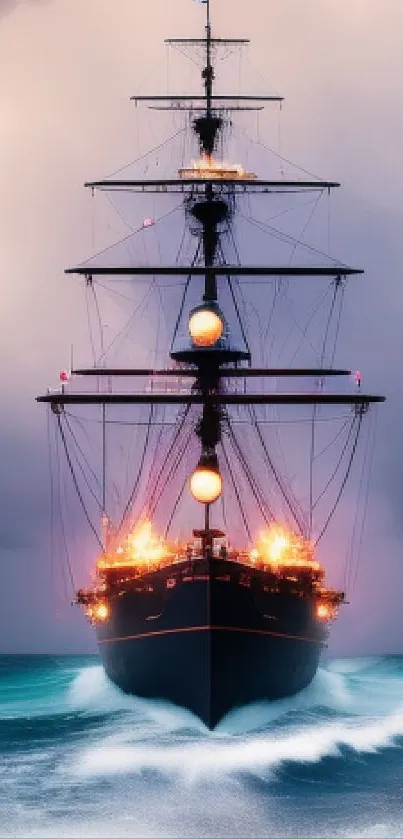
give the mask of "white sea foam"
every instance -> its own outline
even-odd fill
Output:
[[[80,711],[101,712],[125,711],[124,721],[108,727],[108,735],[103,731],[102,742],[98,742],[95,732],[89,746],[76,755],[68,772],[81,777],[134,773],[150,770],[191,780],[219,775],[231,776],[244,771],[257,775],[267,775],[285,762],[314,763],[328,756],[340,754],[340,750],[347,747],[359,753],[368,753],[394,744],[397,738],[403,735],[403,714],[401,680],[358,679],[361,670],[354,669],[348,674],[322,669],[308,688],[295,697],[270,703],[256,703],[234,711],[226,717],[214,732],[210,732],[190,713],[167,703],[141,700],[125,696],[108,682],[101,668],[93,667],[82,672],[72,685],[70,692],[70,706]],[[167,734],[175,729],[179,735],[173,745]]]
[[[335,712],[344,713],[352,710],[355,701],[349,690],[347,681],[339,674],[320,669],[312,683],[304,690],[295,696],[270,702],[257,702],[231,711],[218,726],[217,731],[238,734],[244,733],[260,729],[289,715],[298,714],[302,720],[307,713],[319,708]]]
[[[261,701],[233,710],[224,718],[215,731],[215,735],[238,734],[257,731],[290,715],[297,715],[303,726],[310,714],[328,712],[333,715],[365,717],[380,717],[393,713],[399,706],[403,697],[402,677],[396,678],[394,672],[381,676],[367,675],[367,667],[353,669],[348,673],[323,668],[319,669],[313,682],[296,696],[271,702]],[[74,711],[93,714],[108,714],[122,712],[131,712],[168,730],[184,728],[207,733],[204,725],[190,712],[165,701],[141,699],[125,695],[108,680],[101,666],[92,666],[81,671],[71,684],[68,696],[68,706]]]
[[[182,776],[189,781],[202,777],[222,776],[246,771],[257,775],[276,768],[285,762],[314,763],[325,757],[340,754],[341,748],[348,747],[359,753],[370,753],[387,746],[392,746],[397,738],[403,735],[403,710],[385,719],[364,723],[335,723],[308,725],[302,730],[297,727],[289,728],[286,734],[235,739],[219,739],[213,735],[197,741],[158,746],[130,741],[130,734],[123,742],[121,735],[112,735],[100,744],[93,745],[81,752],[71,768],[74,774],[81,776],[95,776],[151,770],[166,774]]]
[[[189,727],[199,731],[205,728],[201,721],[190,712],[169,702],[156,700],[152,701],[124,694],[108,680],[101,665],[84,669],[77,677],[71,685],[68,697],[68,704],[72,710],[94,714],[110,714],[122,711],[131,712],[141,719],[145,718],[168,730]]]
[[[366,657],[341,659],[329,660],[326,666],[328,671],[344,674],[352,674],[359,673],[369,668],[377,663],[378,658],[373,656],[368,656]]]
[[[337,834],[337,839],[401,839],[403,836],[403,822],[392,821],[388,822],[376,822],[375,824],[367,825],[365,824],[361,826],[358,825],[347,833],[343,833]]]
[[[72,710],[95,713],[110,713],[122,711],[138,712],[168,725],[188,726],[199,730],[204,728],[193,714],[168,702],[153,700],[144,700],[124,694],[108,680],[101,666],[93,666],[85,669],[78,675],[71,685],[68,696],[68,703]],[[341,675],[320,669],[311,685],[295,697],[269,702],[257,702],[231,712],[218,730],[231,731],[236,728],[245,731],[255,729],[291,712],[308,710],[320,706],[337,711],[348,710],[353,702],[345,680]]]

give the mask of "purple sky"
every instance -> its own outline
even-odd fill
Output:
[[[87,345],[85,313],[79,283],[63,275],[63,268],[91,254],[91,198],[80,188],[84,180],[110,173],[156,139],[136,131],[136,112],[128,100],[133,92],[166,90],[165,36],[197,36],[203,24],[203,9],[189,0],[150,0],[146,3],[119,0],[106,4],[91,0],[0,0],[1,202],[1,261],[2,293],[0,347],[3,361],[0,442],[0,600],[0,626],[2,651],[84,651],[94,649],[92,635],[79,612],[71,610],[50,584],[48,549],[48,477],[45,411],[33,401],[69,362],[70,342],[74,339],[77,358]],[[402,651],[403,639],[400,616],[403,586],[402,555],[403,458],[401,440],[402,383],[398,368],[402,350],[403,306],[402,283],[403,110],[401,104],[403,7],[400,0],[279,0],[249,5],[240,0],[211,0],[216,34],[252,38],[251,60],[257,69],[286,99],[282,120],[282,154],[321,176],[340,180],[345,188],[334,198],[333,252],[343,260],[366,268],[366,276],[350,285],[343,340],[343,361],[363,370],[368,389],[385,393],[389,400],[379,412],[378,436],[360,578],[351,603],[332,632],[332,652]]]

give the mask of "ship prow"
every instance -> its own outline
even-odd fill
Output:
[[[214,548],[216,555],[192,557],[141,575],[130,575],[126,569],[103,568],[103,583],[97,592],[79,591],[79,600],[95,625],[100,653],[107,675],[123,692],[151,699],[164,699],[191,710],[211,729],[232,709],[259,700],[274,700],[297,693],[311,681],[317,669],[320,654],[326,639],[328,619],[334,617],[343,594],[323,588],[323,575],[315,563],[294,564],[290,561],[274,568],[240,556],[222,557],[222,532],[212,531],[221,545]],[[195,531],[197,537],[207,538],[204,531]]]

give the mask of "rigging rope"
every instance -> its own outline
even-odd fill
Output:
[[[290,256],[290,263],[291,263],[298,245],[301,245],[305,248],[311,251],[315,251],[318,253],[324,253],[318,251],[314,248],[305,242],[303,242],[302,238],[306,232],[309,225],[316,211],[321,198],[322,198],[323,193],[319,193],[315,202],[313,202],[313,206],[311,211],[304,225],[300,234],[300,238],[295,240],[294,246]]]
[[[105,180],[108,180],[109,178],[113,179],[115,175],[119,174],[127,168],[135,164],[140,162],[152,154],[162,149],[175,139],[181,134],[185,132],[187,128],[181,128],[169,137],[142,155],[135,158],[114,171],[105,177]]]
[[[352,421],[344,444],[342,448],[341,453],[338,460],[333,472],[320,493],[313,504],[313,510],[315,509],[320,501],[323,497],[335,478],[337,474],[346,452],[355,427],[357,422],[357,418],[358,417],[354,416]]]
[[[118,528],[118,532],[121,531],[129,511],[132,505],[142,476],[142,472],[147,452],[150,434],[152,426],[152,420],[154,407],[153,403],[150,407],[149,417],[145,440],[143,449],[137,474],[133,488],[125,507]]]
[[[115,336],[112,340],[109,345],[99,358],[98,363],[101,363],[112,348],[116,343],[117,340],[122,338],[132,325],[135,318],[143,306],[153,290],[156,282],[154,277],[145,294],[136,308],[135,308],[126,324],[122,328]]]
[[[181,500],[188,480],[188,476],[186,474],[183,482],[182,486],[178,495],[176,499],[167,524],[164,535],[165,541],[168,537],[169,531],[174,517]]]
[[[111,194],[108,192],[106,192],[106,197],[114,211],[123,223],[131,232],[129,236],[135,232],[134,228],[124,217],[122,213],[119,209]]]
[[[340,281],[338,278],[332,282],[334,283],[334,290],[327,320],[324,334],[321,353],[319,365],[322,368],[324,363],[325,358],[327,341],[334,310],[335,308],[337,297],[340,287]]]
[[[157,478],[148,500],[148,507],[151,508],[154,503],[159,484],[162,477],[163,473],[166,468],[172,453],[178,441],[180,435],[184,427],[185,422],[191,408],[190,404],[187,405],[179,422],[175,429],[172,440],[166,453],[161,467],[158,473]]]
[[[247,518],[244,511],[238,488],[228,456],[226,450],[223,438],[221,441],[221,447],[223,452],[226,465],[231,481],[234,491],[237,502],[240,510],[245,530],[249,539],[250,543],[252,543],[252,537]]]
[[[147,483],[145,489],[144,496],[146,500],[149,493],[153,478],[154,471],[156,467],[156,463],[158,455],[160,443],[163,435],[164,428],[163,426],[159,428],[156,440],[154,446],[154,451],[150,467],[149,472]],[[153,427],[156,427],[157,423],[153,422]]]
[[[55,479],[53,466],[52,453],[51,418],[51,409],[47,410],[47,430],[48,450],[50,503],[50,517],[49,524],[50,528],[49,539],[49,557],[50,585],[56,596],[59,596],[56,588],[54,574],[54,566],[53,562],[55,554],[59,553],[55,548],[56,537],[55,484]],[[55,428],[55,450],[57,467],[57,482],[58,492],[60,495],[60,477],[58,443],[57,432]],[[74,576],[69,553],[65,550],[67,561],[67,568],[72,588],[75,592]],[[61,573],[64,586],[64,593],[67,600],[68,598],[68,588],[64,565],[62,561],[61,566]],[[61,519],[60,498],[59,499],[59,517],[61,529],[63,534]]]
[[[291,310],[290,311],[291,316],[293,319],[295,324],[302,334],[298,345],[291,359],[290,363],[291,365],[301,349],[302,343],[306,338],[308,330],[315,316],[319,311],[330,292],[331,288],[331,283],[320,298],[318,303],[314,307],[311,312],[304,328],[302,329],[298,323],[293,317]],[[317,356],[317,351],[310,341],[307,338],[307,341]],[[287,342],[285,342],[279,356],[280,358],[284,350]]]
[[[75,489],[87,521],[103,553],[104,551],[104,547],[100,539],[96,528],[92,522],[87,510],[82,494],[79,487],[74,469],[68,449],[67,443],[61,421],[61,415],[57,413],[57,419],[58,427],[62,441],[67,461],[72,478]]]
[[[348,423],[348,418],[347,418],[332,440],[319,452],[315,456],[315,460],[317,460],[331,448],[337,441],[345,429]],[[311,422],[310,418],[308,421]],[[340,418],[343,419],[345,418]]]
[[[171,354],[172,353],[177,334],[181,320],[183,312],[187,294],[190,284],[192,277],[190,273],[186,280],[182,296],[179,310],[178,315],[173,332],[170,349]],[[201,245],[200,239],[197,248],[192,261],[192,266],[194,266],[200,253]]]
[[[223,492],[221,495],[221,500],[222,516],[224,525],[224,529],[227,534],[228,532],[228,524],[226,512],[226,508],[224,494]]]
[[[271,521],[275,521],[275,516],[265,498],[261,489],[253,475],[252,471],[249,466],[247,461],[229,421],[228,422],[228,427],[233,448],[234,451],[246,477],[260,512],[267,526],[269,526]],[[269,519],[264,508],[266,507],[269,514]]]
[[[337,346],[340,329],[343,306],[345,295],[345,286],[342,282],[340,300],[335,332],[333,348],[331,358],[330,366],[333,367]]]
[[[99,500],[99,499],[93,490],[89,482],[82,465],[78,459],[76,453],[75,455],[76,463],[79,468],[82,475],[87,488],[100,510],[103,510],[102,505]]]
[[[251,416],[253,424],[258,435],[264,454],[285,502],[301,534],[304,534],[304,528],[301,522],[293,504],[289,498],[269,453],[256,416],[256,412],[254,406],[249,406],[249,412]]]
[[[236,258],[236,264],[241,265],[241,259],[238,247],[236,241],[234,233],[233,227],[229,222],[226,232],[229,237],[231,240],[234,250]],[[221,250],[223,258],[224,260],[223,250]]]
[[[91,316],[89,302],[88,287],[88,283],[86,283],[85,288],[85,295],[86,307],[87,319],[89,334],[94,366],[96,365],[97,356],[94,337],[92,327],[91,320]]]
[[[86,465],[94,479],[100,488],[101,483],[95,472],[92,468],[89,462],[78,441],[69,421],[68,417],[73,415],[65,413],[65,423],[72,437],[74,442]],[[103,422],[101,420],[97,422]],[[79,418],[74,418],[77,420]]]
[[[80,264],[80,268],[88,267],[88,274],[91,275],[91,265],[89,263],[113,249],[123,244],[133,238],[138,234],[144,232],[144,224],[142,224],[137,229],[131,229],[130,233],[125,236],[121,239],[105,247],[91,256],[91,257]],[[182,205],[181,204],[172,208],[154,220],[154,226],[176,212],[182,210]]]
[[[192,427],[186,439],[183,449],[180,448],[175,460],[172,464],[160,489],[157,498],[155,498],[156,493],[154,493],[153,504],[150,511],[151,516],[154,516],[156,510],[166,489],[177,470],[184,454],[189,444],[193,434],[193,427]]]
[[[99,302],[96,293],[95,288],[93,283],[91,283],[91,290],[92,290],[95,307],[96,315],[97,313],[98,322],[100,337],[100,344],[101,354],[105,353],[104,352],[104,333],[101,316]]]
[[[251,352],[248,337],[241,317],[239,308],[232,282],[232,279],[230,275],[227,275],[227,282],[229,287],[235,310],[236,314],[240,327],[243,340],[247,350],[249,353]],[[249,367],[252,361],[249,358]]]
[[[55,428],[55,439],[56,461],[56,489],[55,496],[56,518],[58,519],[60,532],[61,536],[60,537],[59,542],[63,540],[63,528],[61,518],[62,514],[61,509],[61,471],[59,443],[59,437],[57,432],[57,428]],[[62,560],[61,565],[62,578],[64,586],[64,593],[67,600],[68,597],[68,582],[66,572],[65,564]],[[67,564],[69,558],[65,550],[65,552],[67,559]]]
[[[310,456],[309,469],[309,538],[311,538],[313,523],[313,512],[318,502],[332,481],[336,473],[334,473],[323,491],[314,504],[313,502],[314,484],[315,441],[315,436],[316,428],[315,424],[317,416],[317,405],[315,404],[312,411],[311,430]],[[333,280],[334,285],[334,289],[325,328],[322,345],[321,353],[319,363],[319,367],[323,367],[325,358],[327,341],[340,286],[340,279]],[[337,471],[341,461],[340,460],[335,471]],[[335,344],[333,350],[333,358],[335,353]],[[342,457],[345,450],[343,449]],[[346,444],[347,445],[349,437]]]
[[[236,131],[243,135],[246,139],[246,140],[255,145],[258,145],[263,148],[267,151],[272,154],[283,162],[289,164],[294,168],[314,179],[318,181],[319,186],[322,180],[316,175],[300,166],[289,159],[285,157],[259,140],[255,140],[249,136],[247,132],[239,127],[237,127]]]
[[[314,547],[316,547],[321,540],[327,529],[332,519],[348,480],[351,470],[357,446],[362,423],[363,412],[361,411],[359,415],[359,418],[356,435],[354,441],[352,450],[348,464],[347,470],[334,504],[317,539],[316,539]]]
[[[60,489],[60,522],[67,564],[71,584],[74,594],[76,589],[75,584],[73,570],[73,566],[71,558],[69,543],[67,536],[67,531],[65,515],[67,511],[68,505],[67,488],[66,481],[62,479]],[[71,526],[68,530],[69,534],[73,533]],[[62,487],[64,492],[64,504],[62,497]],[[62,476],[65,479],[65,475]]]
[[[326,252],[319,249],[275,227],[261,220],[257,219],[252,216],[247,216],[240,211],[239,216],[244,219],[247,223],[263,232],[273,236],[276,239],[285,244],[291,245],[293,248],[290,259],[292,259],[296,249],[299,246],[316,255],[324,257],[329,260],[334,264],[335,269],[343,267],[343,263],[336,259]],[[313,209],[302,231],[301,236],[305,232],[317,208],[321,196],[314,202],[306,202],[306,206],[309,204],[314,203]]]
[[[359,568],[359,562],[363,541],[368,505],[371,478],[375,449],[375,441],[378,415],[375,408],[373,414],[372,431],[369,429],[363,462],[359,491],[358,495],[360,498],[361,489],[364,489],[364,493],[363,511],[359,530],[358,543],[356,547],[356,560],[355,569],[352,568],[353,558],[353,546],[354,532],[351,544],[351,549],[346,571],[346,585],[351,585],[351,591],[355,590]],[[366,469],[367,469],[366,483],[365,490],[364,488],[365,476]]]
[[[242,320],[238,303],[232,283],[232,279],[229,273],[226,278],[232,299],[237,318],[240,328],[243,340],[247,350],[250,354],[250,345],[243,321]],[[220,240],[218,249],[223,265],[227,264],[225,263],[225,255]]]
[[[65,524],[63,514],[62,491],[62,483],[63,485],[60,460],[59,439],[57,432],[57,428],[55,428],[55,443],[56,451],[57,473],[57,499],[58,515],[61,541],[64,549],[66,560],[68,576],[73,592],[75,591],[75,585],[72,565],[68,545]],[[64,564],[62,561],[61,566],[66,599],[68,596],[68,581],[66,577],[66,573]]]
[[[314,506],[313,502],[314,484],[314,472],[315,450],[315,423],[317,412],[317,405],[315,404],[312,409],[311,428],[310,450],[309,469],[309,510],[308,533],[308,538],[311,539],[313,524],[313,514]]]

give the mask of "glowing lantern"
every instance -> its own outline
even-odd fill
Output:
[[[109,615],[109,609],[106,603],[100,603],[98,604],[97,604],[94,610],[94,615],[96,619],[97,620],[101,622],[106,621]]]
[[[194,498],[201,503],[208,504],[212,503],[218,499],[222,492],[222,479],[219,471],[217,455],[205,455],[204,453],[201,457],[197,467],[193,473],[190,480],[190,486],[191,492]]]
[[[331,616],[331,610],[329,606],[325,603],[320,603],[319,605],[318,603],[316,610],[316,614],[318,619],[324,621],[329,620]]]
[[[222,480],[220,474],[210,469],[202,468],[198,467],[193,474],[190,481],[190,486],[193,497],[201,503],[207,504],[216,501],[221,494],[222,490]]]
[[[211,305],[199,307],[191,312],[188,327],[193,343],[199,347],[211,347],[215,345],[222,336],[224,328],[224,323],[219,311],[214,309]]]

